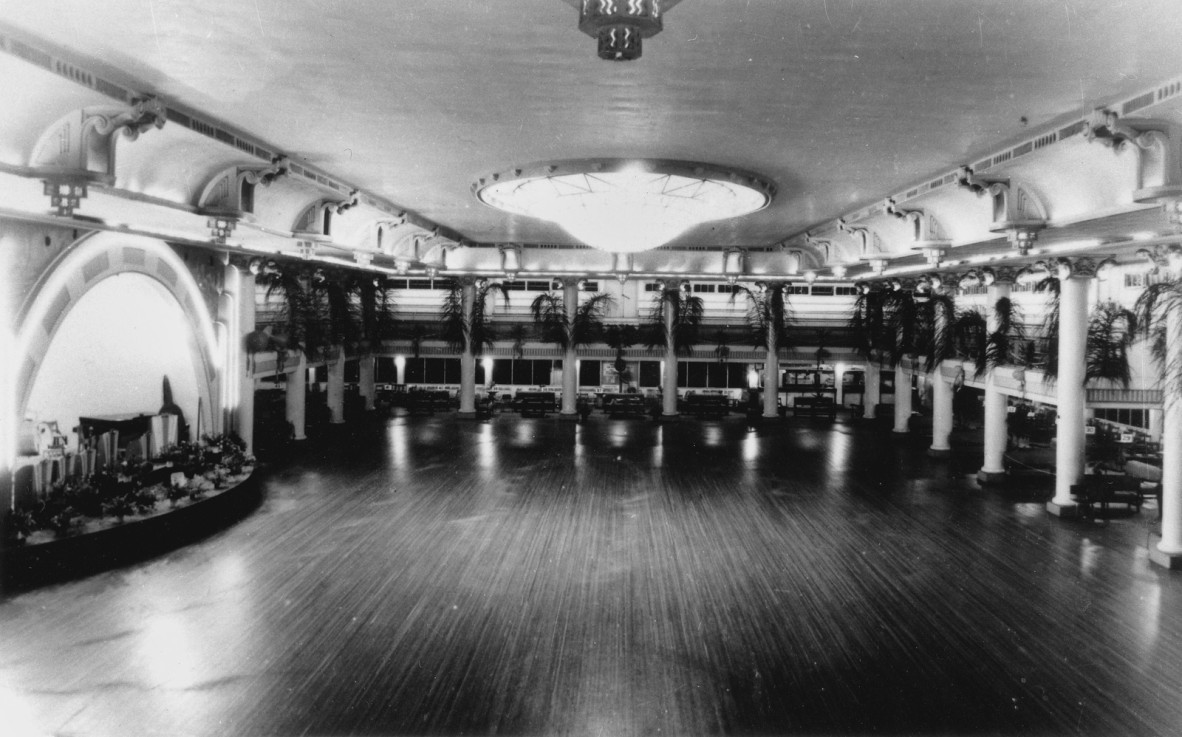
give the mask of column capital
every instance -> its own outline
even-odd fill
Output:
[[[1099,264],[1092,257],[1083,256],[1072,258],[1060,257],[1053,262],[1054,272],[1059,279],[1090,279],[1095,277]]]
[[[981,270],[982,280],[986,286],[997,286],[1007,285],[1011,286],[1016,282],[1017,276],[1017,272],[1014,268],[1006,266],[998,267],[986,267]]]

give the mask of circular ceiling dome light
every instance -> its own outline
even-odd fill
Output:
[[[654,249],[667,243],[702,223],[747,215],[768,206],[776,191],[773,183],[749,172],[693,162],[618,159],[556,162],[530,166],[480,179],[471,188],[482,203],[512,213],[554,222],[584,244],[608,252],[629,253]]]

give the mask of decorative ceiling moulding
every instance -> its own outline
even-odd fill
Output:
[[[1091,116],[1071,122],[1046,125],[1032,136],[978,159],[968,168],[978,175],[1054,145],[1084,132],[1092,120]],[[1106,106],[1110,110],[1117,110],[1122,117],[1168,102],[1182,96],[1182,77],[1175,77],[1134,95]],[[900,204],[945,187],[959,184],[961,169],[935,174],[925,180],[897,192],[888,198]],[[810,232],[822,232],[837,228],[839,221],[856,222],[874,217],[882,207],[876,203],[846,213],[841,218],[820,223],[810,228]],[[1138,202],[1151,202],[1156,200],[1146,199]]]
[[[232,166],[215,175],[202,191],[197,204],[198,212],[207,216],[211,242],[217,245],[226,245],[230,236],[240,223],[255,223],[255,187],[269,187],[273,181],[287,174],[286,157],[277,157],[270,166]]]
[[[850,225],[841,219],[838,226],[841,231],[849,234],[855,244],[856,256],[859,262],[865,264],[875,276],[881,276],[890,262],[892,256],[883,247],[882,241],[877,232],[863,226]]]
[[[905,209],[898,206],[894,200],[887,199],[884,207],[885,213],[910,225],[910,241],[907,245],[909,250],[921,253],[929,265],[939,265],[951,246],[951,241],[943,235],[943,231],[934,215],[920,209]]]
[[[1176,276],[1182,272],[1182,246],[1175,244],[1164,245],[1160,244],[1137,250],[1135,254],[1136,259],[1146,272],[1157,273],[1164,268]]]
[[[145,104],[159,107],[161,114],[158,122],[153,120],[152,124],[159,128],[166,121],[197,133],[207,139],[264,161],[268,166],[282,155],[276,147],[234,129],[210,117],[169,101],[165,105],[164,98],[140,91],[149,86],[126,79],[114,80],[70,59],[68,53],[42,40],[27,36],[13,29],[0,28],[0,51],[116,101],[131,108]],[[341,195],[348,195],[358,189],[328,173],[308,164],[291,161],[288,166],[289,174],[295,179]],[[360,202],[393,217],[406,210],[372,193],[360,193]],[[428,230],[438,225],[413,213],[405,217]],[[449,236],[459,239],[459,234],[445,229]],[[108,172],[114,175],[113,163]],[[666,0],[665,8],[671,4]]]
[[[497,247],[500,255],[501,269],[507,279],[511,280],[515,280],[518,274],[522,269],[522,249],[520,245],[516,244],[503,244]]]
[[[988,196],[991,208],[991,220],[990,231],[1009,234],[1019,231],[1038,232],[1046,227],[1049,217],[1047,208],[1040,197],[1028,186],[1018,183],[1009,177],[977,174],[967,164],[958,170],[958,185],[980,197]],[[1027,242],[1034,239],[1026,237]]]
[[[44,194],[50,198],[50,206],[59,217],[71,217],[87,196],[91,185],[111,186],[115,183],[116,160],[116,140],[119,135],[133,142],[148,130],[162,128],[166,121],[166,110],[156,99],[146,96],[126,108],[81,108],[60,118],[41,135],[33,148],[29,162],[29,175],[42,180]]]
[[[765,208],[775,196],[776,186],[769,180],[749,171],[709,163],[650,159],[589,159],[536,163],[481,177],[470,188],[479,202],[513,215],[529,217],[554,223],[582,243],[607,252],[639,252],[654,250],[680,237],[703,223],[743,216]]]
[[[815,255],[819,257],[819,266],[829,265],[835,258],[835,248],[830,240],[816,238],[809,232],[805,232],[803,235],[805,243],[808,248],[812,249]]]

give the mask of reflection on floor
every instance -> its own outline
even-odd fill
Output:
[[[594,417],[587,425],[503,415],[482,424],[441,417],[395,419],[327,446],[309,447],[270,476],[265,504],[253,517],[207,540],[143,565],[9,598],[0,605],[0,704],[5,734],[513,734],[866,733],[1178,734],[1182,721],[1182,577],[1149,566],[1143,546],[1152,514],[1068,522],[1045,514],[1039,498],[977,488],[960,464],[928,460],[922,442],[892,436],[889,427],[797,419],[751,431],[741,419],[663,423]]]

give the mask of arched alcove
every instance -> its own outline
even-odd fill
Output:
[[[218,353],[214,328],[202,294],[184,262],[163,241],[123,234],[99,232],[84,236],[63,253],[41,277],[20,312],[17,340],[16,417],[57,422],[62,430],[69,433],[81,415],[156,412],[162,405],[162,377],[169,375],[174,401],[180,405],[191,428],[200,421],[202,433],[219,432]]]
[[[161,283],[145,275],[132,272],[108,276],[81,296],[74,308],[63,318],[33,380],[24,414],[39,421],[54,420],[67,433],[78,424],[79,417],[155,413],[163,406],[162,386],[164,377],[169,379],[172,401],[180,407],[188,424],[196,421],[201,380],[198,357],[192,354],[189,323],[178,302]]]

